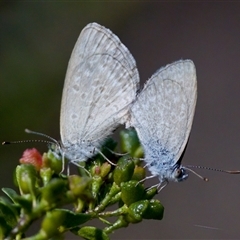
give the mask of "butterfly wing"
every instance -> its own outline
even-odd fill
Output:
[[[173,166],[179,159],[185,147],[190,134],[195,108],[197,96],[197,86],[195,66],[191,60],[180,60],[160,69],[149,79],[141,93],[139,94],[130,111],[131,118],[130,123],[136,130],[145,153],[145,161],[149,164],[153,165],[157,168],[160,166]]]
[[[90,23],[82,30],[73,50],[68,66],[63,90],[60,121],[60,130],[63,146],[73,145],[82,141],[91,141],[92,146],[99,146],[102,141],[121,123],[125,122],[125,116],[131,103],[135,99],[137,90],[139,86],[139,77],[134,58],[125,46],[121,42],[118,37],[109,30],[102,26],[96,23]]]

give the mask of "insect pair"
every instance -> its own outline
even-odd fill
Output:
[[[181,158],[188,140],[194,115],[197,96],[197,83],[195,66],[191,60],[180,60],[160,69],[148,80],[143,89],[139,92],[139,76],[135,60],[129,51],[111,31],[96,23],[89,23],[82,31],[75,45],[69,62],[64,85],[62,98],[60,120],[60,128],[61,140],[60,144],[56,142],[62,155],[75,164],[86,160],[95,154],[100,153],[100,147],[104,141],[120,124],[124,124],[128,127],[135,127],[145,154],[144,160],[152,175],[148,178],[157,176],[159,180],[159,188],[164,186],[169,181],[182,181],[188,177],[187,170],[193,171],[181,165]]]

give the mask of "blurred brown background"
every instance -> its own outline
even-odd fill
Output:
[[[59,140],[59,121],[61,94],[67,65],[73,47],[81,30],[87,23],[95,21],[111,29],[129,49],[137,61],[142,84],[160,67],[176,60],[190,58],[196,64],[198,80],[198,101],[191,136],[183,163],[227,169],[240,169],[240,108],[240,2],[164,2],[136,2],[132,1],[116,2],[79,1],[71,2],[0,2],[0,131],[1,141],[12,140],[35,139],[39,137],[24,134],[25,127],[45,133]],[[207,184],[191,174],[188,180],[180,184],[170,183],[158,196],[165,207],[165,215],[162,221],[146,221],[115,232],[110,238],[115,239],[177,239],[196,238],[200,239],[239,238],[239,229],[240,177],[209,171],[199,170],[198,172],[211,179]],[[12,177],[14,169],[24,149],[34,147],[46,152],[47,148],[44,144],[30,143],[4,146],[0,147],[0,187],[12,187]],[[195,225],[202,225],[218,229],[200,227]]]

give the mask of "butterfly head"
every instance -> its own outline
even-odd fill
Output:
[[[188,178],[188,174],[184,168],[184,167],[177,165],[174,169],[172,173],[172,177],[171,175],[172,180],[176,182],[180,182]]]

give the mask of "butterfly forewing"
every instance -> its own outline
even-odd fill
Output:
[[[136,93],[139,86],[139,77],[135,61],[128,49],[122,44],[118,37],[109,30],[102,26],[96,23],[90,23],[82,31],[75,45],[69,62],[63,90],[60,121],[60,125],[61,139],[64,147],[71,151],[71,146],[75,144],[81,144],[81,142],[88,142],[94,146],[99,146],[106,137],[121,123],[125,123],[125,116],[129,109],[130,105],[136,97]]]
[[[191,60],[180,60],[158,70],[149,80],[142,91],[138,96],[130,111],[131,117],[130,123],[136,130],[144,149],[146,162],[157,166],[161,165],[172,166],[178,161],[184,149],[188,139],[193,119],[197,96],[197,87],[195,66]]]

